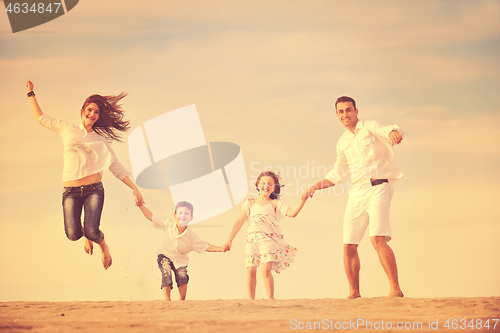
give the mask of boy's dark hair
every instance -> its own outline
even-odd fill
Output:
[[[194,213],[194,209],[192,204],[186,201],[182,201],[177,203],[175,208],[175,212],[177,212],[177,209],[181,207],[185,207],[189,209],[191,213],[191,216],[195,216],[192,214]]]

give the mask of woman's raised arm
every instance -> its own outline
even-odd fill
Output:
[[[37,121],[43,114],[43,113],[36,99],[35,95],[33,91],[34,85],[31,81],[27,81],[26,84],[28,96],[30,103],[34,116]]]

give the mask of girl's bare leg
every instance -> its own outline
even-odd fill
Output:
[[[273,262],[267,262],[261,265],[261,270],[263,277],[264,283],[266,290],[268,298],[269,299],[274,299],[274,281],[272,273],[272,266]]]
[[[112,260],[109,248],[105,241],[105,239],[103,239],[98,245],[100,246],[102,254],[102,262],[105,270],[108,269],[111,265],[112,264]]]
[[[256,282],[256,277],[257,267],[247,267],[247,290],[249,299],[255,300]]]

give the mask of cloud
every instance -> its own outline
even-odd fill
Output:
[[[499,23],[496,19],[500,10],[500,6],[497,1],[487,0],[473,2],[448,0],[440,1],[385,1],[369,2],[363,1],[347,2],[322,0],[311,3],[300,1],[210,1],[192,1],[188,3],[152,0],[137,2],[125,2],[118,5],[94,0],[79,4],[79,9],[64,17],[68,20],[57,22],[66,25],[71,24],[71,34],[76,29],[85,34],[91,34],[104,26],[125,27],[125,31],[118,29],[108,29],[101,31],[111,36],[126,33],[146,34],[170,31],[185,36],[205,35],[228,30],[257,30],[278,32],[322,30],[334,28],[345,34],[346,38],[363,34],[378,36],[377,41],[399,39],[401,45],[428,43],[447,43],[482,38],[488,38],[498,34]]]

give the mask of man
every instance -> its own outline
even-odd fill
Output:
[[[350,288],[349,298],[360,298],[359,281],[360,262],[357,248],[368,226],[371,241],[378,254],[381,263],[388,277],[390,284],[390,291],[389,296],[403,297],[398,280],[397,266],[394,253],[387,243],[391,238],[389,219],[390,203],[393,191],[394,182],[400,179],[403,175],[394,162],[394,154],[392,146],[401,142],[403,138],[403,134],[397,125],[391,126],[381,126],[378,122],[359,119],[355,101],[351,97],[343,96],[336,100],[336,115],[346,130],[337,143],[337,159],[334,167],[323,180],[319,181],[304,192],[303,197],[312,197],[316,190],[325,189],[341,182],[350,172],[351,178],[351,186],[344,218],[344,265]]]

